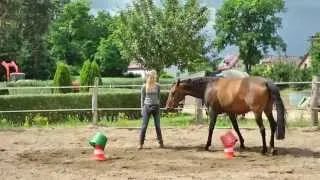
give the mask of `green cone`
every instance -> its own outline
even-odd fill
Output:
[[[94,147],[97,145],[101,146],[104,149],[106,145],[108,140],[106,136],[102,133],[101,132],[97,132],[95,136],[89,141],[89,144]]]

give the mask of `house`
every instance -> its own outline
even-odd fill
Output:
[[[146,76],[147,70],[146,68],[145,68],[139,63],[132,61],[128,66],[126,74],[130,74],[130,73],[134,74],[139,75],[143,78]]]
[[[241,68],[241,64],[239,60],[239,54],[235,54],[227,56],[226,56],[219,66],[218,67],[218,71],[222,71],[232,69],[239,69]]]
[[[261,59],[260,64],[269,65],[276,63],[292,63],[298,66],[298,65],[301,61],[301,58],[297,56],[275,56],[267,55],[269,56],[265,56]]]
[[[311,67],[311,55],[308,53],[304,55],[304,56],[298,65],[299,70],[300,69],[303,69]]]

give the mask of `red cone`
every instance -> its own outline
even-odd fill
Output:
[[[106,160],[106,158],[104,154],[103,148],[102,147],[97,145],[96,147],[95,145],[94,155],[93,159],[95,160],[102,161]]]
[[[234,147],[237,141],[237,139],[231,131],[228,132],[220,137],[223,144],[225,148],[224,151],[225,152],[225,156],[226,158],[231,159],[235,157],[234,152]]]
[[[231,131],[228,131],[228,132],[220,137],[222,142],[225,148],[226,147],[233,147],[236,143],[238,141],[237,139]]]
[[[234,153],[234,149],[235,148],[232,147],[224,149],[225,155],[225,157],[229,159],[233,159],[235,157]]]

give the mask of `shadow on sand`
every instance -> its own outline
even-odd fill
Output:
[[[277,150],[278,151],[277,156],[283,156],[287,155],[295,157],[303,157],[320,158],[320,152],[318,151],[313,151],[307,148],[295,148],[289,147],[291,148],[278,147]],[[175,151],[192,151],[190,150],[197,151],[205,151],[204,146],[205,145],[200,145],[196,146],[169,146],[165,147],[165,149],[169,149]],[[239,150],[239,148],[236,148],[236,151],[244,152],[250,152],[257,153],[261,154],[261,148],[260,146],[256,146],[254,147],[247,147],[243,150]],[[220,148],[217,148],[213,147],[209,152],[211,152],[224,151]],[[266,153],[269,154],[270,154],[270,152]]]

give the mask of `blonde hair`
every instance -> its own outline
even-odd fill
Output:
[[[156,87],[157,75],[156,71],[154,70],[150,70],[152,71],[148,72],[146,82],[146,91],[148,91],[148,92],[154,88]]]

